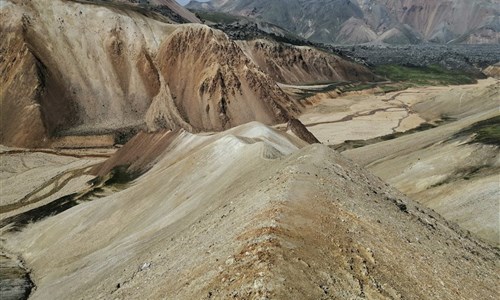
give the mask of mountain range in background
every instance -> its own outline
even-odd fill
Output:
[[[212,0],[207,2],[191,1],[186,7],[193,11],[215,11],[258,19],[278,25],[304,38],[317,42],[335,44],[351,44],[374,43],[401,44],[440,43],[491,44],[500,42],[500,0],[445,0],[441,1],[419,0],[276,0],[272,1],[260,0]]]

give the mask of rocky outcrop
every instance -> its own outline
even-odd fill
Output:
[[[373,81],[376,79],[374,74],[368,68],[330,53],[306,46],[295,46],[286,44],[282,44],[266,39],[259,39],[250,41],[237,41],[238,44],[244,51],[264,72],[268,74],[275,80],[282,83],[293,84],[322,82],[365,81]]]
[[[378,45],[338,46],[334,48],[339,49],[346,55],[375,66],[391,64],[395,65],[412,66],[419,66],[423,67],[435,65],[439,65],[449,70],[457,70],[461,72],[466,72],[473,75],[478,78],[484,78],[480,70],[494,64],[500,60],[500,44],[460,45],[418,44],[416,45]]]
[[[309,131],[305,125],[298,120],[294,118],[288,121],[287,126],[287,130],[290,130],[293,134],[309,144],[320,144],[321,142]]]

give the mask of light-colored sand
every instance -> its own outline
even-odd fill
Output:
[[[433,129],[404,136],[391,140],[343,152],[343,154],[363,165],[410,197],[434,209],[448,219],[455,222],[496,246],[500,246],[500,152],[498,147],[479,144],[468,144],[467,136],[459,138],[454,137],[457,132],[478,122],[500,115],[500,89],[497,80],[487,79],[474,86],[445,87],[433,88],[428,90],[439,92],[431,97],[427,94],[422,94],[425,100],[416,105],[416,110],[427,118],[432,118],[444,114],[457,120]]]
[[[84,175],[89,172],[89,167],[94,165],[104,160],[103,158],[91,158],[93,157],[82,158],[37,152],[21,152],[17,153],[0,153],[0,220],[8,217],[48,203],[63,196],[82,191],[88,187],[87,182],[96,176]]]
[[[433,123],[446,116],[453,116],[461,118],[495,108],[499,106],[498,93],[499,80],[491,79],[481,80],[475,85],[412,88],[407,90],[389,93],[384,95],[356,94],[344,96],[337,98],[326,98],[318,101],[299,118],[319,140],[326,144],[332,145],[339,144],[347,140],[361,140],[374,138],[396,132],[403,132],[417,127],[426,122]]]
[[[341,143],[347,140],[368,139],[392,133],[402,125],[406,129],[410,129],[416,127],[424,121],[419,118],[415,118],[409,110],[407,106],[414,102],[415,98],[406,99],[406,102],[400,101],[397,93],[382,96],[372,95],[355,95],[347,96],[331,99],[324,99],[316,104],[299,118],[318,139],[324,143],[333,145]],[[410,121],[402,122],[410,117]]]

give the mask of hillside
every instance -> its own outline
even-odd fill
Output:
[[[431,80],[426,83],[413,85],[407,82],[402,83],[413,87],[394,91],[394,86],[375,87],[364,91],[354,91],[339,95],[340,86],[335,89],[322,86],[301,87],[314,96],[304,99],[314,104],[299,117],[303,124],[322,142],[329,145],[368,169],[413,199],[435,210],[447,219],[496,246],[500,245],[500,225],[498,216],[499,172],[500,153],[499,148],[499,111],[500,89],[499,80],[492,78],[481,80],[475,84],[425,86],[432,83],[431,70],[426,70],[426,77]],[[411,74],[412,69],[403,69],[403,72],[420,80],[426,78],[418,73]],[[454,80],[460,76],[453,73],[450,79]]]
[[[239,47],[221,32],[196,24],[170,24],[161,19],[150,17],[149,12],[131,9],[129,5],[99,5],[78,1],[54,1],[42,0],[32,1],[12,0],[2,6],[0,13],[4,22],[0,23],[2,58],[0,69],[2,75],[0,139],[1,144],[28,147],[49,146],[61,136],[76,135],[84,136],[110,134],[131,135],[138,129],[183,128],[191,131],[220,130],[255,120],[269,124],[285,122],[298,111],[296,104],[277,87],[273,80],[263,73],[247,58]],[[199,53],[206,53],[200,60]]]
[[[476,80],[462,65],[495,77],[497,72],[495,47],[469,47],[474,55],[455,54],[441,66],[371,64],[361,56],[373,50],[369,45],[338,47],[307,41],[303,37],[402,42],[422,42],[434,29],[417,27],[425,13],[429,25],[454,28],[446,4],[462,0],[444,0],[442,6],[420,1],[421,8],[407,8],[406,26],[386,8],[410,1],[301,0],[283,1],[216,0],[198,6],[243,11],[237,18],[217,11],[195,15],[171,0],[0,0],[0,229],[0,300],[53,299],[336,299],[497,299],[500,284],[498,204],[500,160],[500,80],[493,78]],[[491,0],[477,1],[454,11],[467,24],[489,23]],[[418,46],[376,48],[398,61],[421,51]],[[489,32],[470,31],[458,39],[462,40],[488,41]],[[277,16],[304,37],[264,20],[263,16]],[[439,39],[456,37],[445,29]],[[316,30],[317,21],[333,27]],[[448,48],[430,57],[438,61]]]
[[[325,43],[346,44],[355,44],[371,42],[383,42],[393,44],[401,44],[427,42],[440,43],[499,43],[500,33],[500,2],[496,0],[449,0],[441,1],[419,0],[363,0],[359,1],[347,0],[316,0],[312,1],[300,0],[285,1],[243,0],[230,1],[222,0],[212,0],[206,3],[191,1],[186,7],[197,10],[214,10],[261,19],[280,26],[312,41]]]
[[[471,298],[494,299],[500,279],[497,271],[498,251],[468,236],[433,212],[410,200],[377,178],[327,147],[320,145],[305,146],[288,136],[257,123],[249,123],[219,134],[194,135],[184,132],[166,138],[160,158],[150,171],[128,184],[124,190],[79,205],[60,214],[29,225],[21,231],[4,232],[2,245],[8,250],[22,254],[36,288],[29,299],[114,298],[141,299],[175,298],[180,299],[234,298],[243,299],[270,298],[333,299],[357,297],[376,299]],[[128,154],[133,157],[139,143],[138,139],[121,156]],[[153,140],[145,138],[142,148]]]
[[[376,76],[366,67],[348,60],[339,56],[308,46],[297,46],[277,43],[268,39],[259,39],[250,41],[240,40],[237,43],[247,56],[265,72],[278,82],[289,84],[298,84],[324,82],[355,82],[376,81]]]

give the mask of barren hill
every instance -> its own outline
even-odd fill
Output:
[[[338,82],[345,81],[352,82],[375,81],[376,77],[368,68],[330,53],[324,52],[313,47],[282,44],[266,39],[259,39],[255,40],[247,41],[242,40],[236,42],[250,58],[263,70],[277,81],[281,83],[293,84],[304,83],[327,82]]]
[[[211,135],[194,135],[184,132],[170,140],[158,163],[147,173],[133,182],[129,188],[109,196],[79,205],[63,213],[31,225],[22,231],[3,234],[5,248],[21,252],[37,287],[30,299],[108,298],[147,299],[173,298],[180,299],[216,299],[233,297],[239,299],[336,299],[355,298],[388,299],[470,298],[495,299],[500,281],[498,273],[499,252],[468,236],[436,214],[409,200],[383,182],[325,146],[317,145],[304,147],[289,137],[257,123],[250,123],[222,133]]]
[[[276,81],[292,83],[322,81],[372,81],[373,75],[367,68],[315,48],[280,44],[269,40],[234,41],[222,32],[201,24],[178,24],[198,20],[171,0],[30,0],[0,1],[0,219],[0,293],[4,299],[185,299],[497,299],[500,282],[500,250],[479,240],[421,204],[416,203],[346,157],[321,144],[308,145],[319,140],[310,132],[329,126],[327,134],[346,135],[374,117],[378,125],[366,127],[370,134],[417,126],[423,122],[418,114],[423,110],[437,115],[454,112],[480,119],[498,115],[494,101],[499,87],[491,81],[484,93],[453,94],[445,100],[440,96],[413,107],[393,94],[373,99],[339,99],[310,109],[330,116],[309,115],[311,131],[294,117],[300,113],[303,106],[283,92]],[[407,135],[408,144],[382,144],[374,148],[383,150],[352,155],[360,163],[386,156],[406,145],[427,163],[450,144],[441,138],[448,132],[457,132],[444,126],[439,130],[439,149],[427,149],[432,136],[417,140]],[[365,9],[348,0],[327,2],[344,7],[329,17],[338,23],[343,12],[353,15],[353,30],[363,30]],[[454,179],[456,168],[481,146],[462,147],[463,158],[445,169],[451,175],[434,182],[451,189],[448,179]],[[496,146],[481,151],[497,171],[499,163]],[[399,164],[388,174],[427,176]],[[336,83],[305,87],[337,96]],[[224,1],[213,2],[244,10],[251,1]],[[282,1],[255,1],[276,8]],[[290,8],[298,8],[307,1],[289,1]],[[312,9],[319,9],[321,1],[310,1]],[[342,129],[331,124],[351,120]],[[452,205],[474,202],[474,196]],[[324,6],[317,20],[329,12]],[[260,10],[251,8],[249,15],[257,15]],[[302,90],[297,84],[290,90]]]
[[[202,25],[190,24],[184,25],[168,24],[128,5],[100,5],[80,1],[40,0],[34,1],[12,0],[2,4],[0,12],[3,21],[0,25],[2,57],[1,65],[0,142],[7,145],[28,146],[49,146],[54,137],[69,135],[90,135],[129,131],[135,128],[153,129],[182,127],[191,131],[218,130],[255,120],[269,124],[288,121],[288,116],[297,112],[296,104],[285,95],[266,74],[262,73],[235,44],[221,33]],[[206,53],[200,59],[199,53]]]
[[[453,42],[468,43],[499,43],[500,21],[500,2],[496,0],[446,0],[442,1],[422,0],[313,0],[277,0],[273,1],[255,0],[238,0],[234,1],[220,0],[212,0],[207,3],[191,2],[187,7],[194,9],[217,10],[262,19],[269,22],[274,23],[313,41],[329,43],[352,44],[379,41],[396,44],[417,43],[424,41],[443,43]]]

